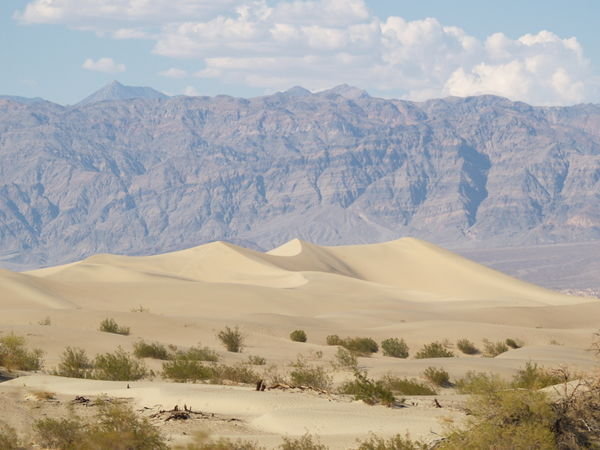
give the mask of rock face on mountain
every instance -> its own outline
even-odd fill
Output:
[[[368,243],[411,235],[454,247],[511,245],[591,240],[600,238],[600,105],[540,108],[491,96],[433,100],[421,103],[374,98],[357,88],[342,86],[315,94],[300,88],[259,98],[245,99],[224,96],[108,101],[65,107],[47,102],[26,104],[0,99],[0,264],[38,266],[75,260],[97,252],[143,254],[184,248],[214,240],[225,240],[265,250],[297,236],[321,244]]]
[[[87,105],[93,103],[104,101],[129,100],[132,99],[163,99],[168,98],[168,96],[149,87],[125,86],[117,81],[113,81],[84,99],[77,104],[79,106]]]

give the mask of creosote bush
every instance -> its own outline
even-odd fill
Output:
[[[164,345],[157,342],[147,343],[141,339],[134,344],[134,355],[139,358],[152,358],[161,360],[165,360],[169,359],[169,353],[167,349]]]
[[[467,339],[459,339],[456,344],[458,349],[465,354],[472,355],[480,353],[479,349],[474,345],[474,343]]]
[[[74,450],[80,448],[85,448],[83,443],[86,437],[85,429],[82,425],[80,418],[61,418],[57,419],[51,418],[45,418],[39,420],[34,423],[33,428],[37,438],[37,442],[45,448],[56,449]]]
[[[241,352],[243,348],[243,344],[244,338],[242,334],[237,326],[233,329],[227,326],[227,327],[219,332],[217,336],[229,352]]]
[[[304,330],[295,330],[290,333],[290,339],[295,342],[307,342],[307,336]]]
[[[544,368],[540,367],[535,363],[527,362],[524,368],[519,370],[513,379],[512,383],[513,387],[517,388],[534,390],[558,384],[569,380],[565,380],[558,372],[554,372]]]
[[[20,450],[25,447],[22,447],[20,441],[16,432],[13,428],[2,422],[0,422],[0,448],[4,450]]]
[[[337,335],[329,335],[326,337],[326,341],[327,345],[342,345],[342,341],[340,337]]]
[[[130,335],[130,328],[123,326],[119,326],[115,320],[111,318],[107,318],[101,322],[99,327],[99,331],[123,335]]]
[[[256,383],[261,377],[250,367],[244,364],[232,365],[226,365],[222,364],[213,368],[213,373],[210,379],[212,383],[219,384],[226,380],[237,383],[250,384]]]
[[[395,393],[402,395],[436,395],[437,391],[431,387],[419,381],[405,378],[402,378],[390,375],[385,375],[381,381],[386,388]]]
[[[420,441],[413,441],[408,434],[404,436],[398,434],[387,439],[379,437],[372,433],[367,440],[359,441],[359,445],[356,450],[426,450],[430,448],[428,445]]]
[[[480,372],[468,371],[464,377],[455,381],[455,386],[460,394],[473,394],[480,395],[492,393],[508,389],[509,384],[505,381],[497,374]]]
[[[165,362],[162,367],[163,371],[163,377],[179,382],[196,382],[202,380],[208,380],[213,376],[214,372],[212,367],[207,366],[196,360],[180,359],[173,359],[175,360]]]
[[[205,432],[199,432],[194,435],[194,441],[185,445],[179,445],[172,448],[175,450],[253,450],[267,450],[263,447],[259,447],[255,442],[243,440],[233,440],[226,438],[212,439],[209,433]]]
[[[408,346],[403,339],[393,338],[389,338],[381,342],[381,346],[384,356],[389,356],[399,358],[407,358],[409,355],[409,350]]]
[[[93,378],[102,380],[119,381],[132,381],[141,379],[147,375],[147,369],[143,362],[136,359],[130,354],[125,351],[120,347],[112,353],[106,353],[97,355],[94,362]]]
[[[508,338],[505,340],[505,344],[509,347],[513,349],[517,349],[522,347],[524,345],[523,344],[520,340],[516,340],[511,338]]]
[[[295,363],[291,363],[292,369],[289,373],[291,384],[299,386],[307,386],[319,389],[327,390],[331,388],[332,382],[332,377],[329,375],[324,367],[316,365],[312,365],[307,362],[305,358],[299,355]]]
[[[437,341],[425,345],[414,355],[415,359],[438,358],[451,357],[455,356],[453,352],[447,349],[443,343]]]
[[[496,342],[492,342],[484,338],[484,355],[487,357],[494,357],[509,350],[508,346],[504,342],[500,341]]]
[[[278,448],[282,450],[327,450],[327,447],[325,445],[321,444],[317,437],[314,437],[307,433],[302,436],[298,438],[287,437],[283,437],[283,441]]]
[[[92,363],[83,349],[76,347],[66,347],[62,354],[61,359],[57,368],[54,372],[55,375],[74,378],[90,378],[93,367]]]
[[[451,386],[448,372],[441,368],[429,367],[423,372],[423,376],[434,385],[442,387],[447,387]]]
[[[260,356],[254,355],[249,355],[247,360],[247,364],[254,365],[266,365],[266,358]]]
[[[340,388],[340,393],[353,395],[356,400],[360,400],[370,405],[381,404],[387,406],[392,406],[395,401],[394,395],[388,386],[381,380],[375,380],[368,378],[367,373],[356,370],[354,374],[355,378],[354,380],[344,383]]]
[[[335,360],[332,364],[335,369],[351,370],[353,371],[357,369],[358,365],[358,360],[355,354],[346,349],[342,347],[338,347],[337,351],[335,355]]]
[[[187,350],[180,350],[169,356],[169,359],[191,360],[213,362],[217,362],[219,359],[217,352],[205,346],[206,347],[191,347]]]
[[[339,345],[359,356],[369,356],[373,353],[375,353],[379,350],[379,346],[372,338],[364,337],[349,337],[342,339],[337,335],[331,335],[326,338],[327,345]]]
[[[15,370],[36,371],[41,369],[43,363],[42,359],[43,351],[39,349],[28,350],[25,345],[26,342],[24,337],[18,336],[11,333],[6,336],[0,337],[0,366],[4,367],[9,371]]]

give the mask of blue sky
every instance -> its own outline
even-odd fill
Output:
[[[600,37],[595,20],[600,16],[600,2],[593,0],[558,1],[554,0],[505,1],[385,0],[154,0],[145,3],[131,0],[6,0],[0,3],[0,93],[32,97],[39,96],[64,104],[74,103],[115,78],[126,84],[151,86],[170,94],[255,96],[299,85],[318,91],[344,82],[364,88],[374,95],[420,100],[451,95],[495,94],[535,104],[569,104],[600,101]]]

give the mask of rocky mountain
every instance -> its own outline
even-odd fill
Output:
[[[93,103],[104,101],[111,101],[135,99],[161,99],[168,98],[168,96],[150,87],[143,87],[127,86],[122,84],[117,81],[113,81],[84,99],[77,104],[78,106],[87,105]]]
[[[420,103],[374,98],[357,88],[342,86],[315,94],[300,88],[259,98],[183,97],[86,102],[69,108],[47,102],[26,104],[0,99],[0,259],[5,266],[31,267],[70,261],[98,252],[141,254],[173,250],[220,239],[265,250],[297,237],[321,244],[366,243],[412,235],[454,248],[582,241],[600,239],[600,105],[540,108],[494,96],[437,99]]]
[[[18,103],[29,104],[42,102],[47,101],[39,97],[32,98],[28,97],[17,96],[7,95],[0,95],[0,100],[10,100]]]

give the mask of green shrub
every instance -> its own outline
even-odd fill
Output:
[[[462,378],[455,381],[455,386],[460,394],[477,394],[482,395],[501,391],[508,388],[508,383],[502,380],[502,378],[496,374],[470,371]]]
[[[513,379],[512,384],[515,388],[529,389],[533,390],[537,389],[541,389],[545,387],[555,385],[563,382],[566,380],[558,374],[544,368],[540,367],[535,363],[527,362],[524,368],[518,371]]]
[[[211,377],[211,382],[220,384],[225,380],[231,381],[236,383],[253,384],[257,382],[261,377],[251,368],[242,364],[229,366],[227,365],[220,365],[213,368],[213,373]]]
[[[356,355],[342,347],[338,347],[337,351],[335,355],[335,360],[333,364],[334,368],[349,369],[353,371],[357,369],[358,365],[358,361]]]
[[[60,376],[74,378],[89,378],[93,367],[92,363],[83,349],[75,347],[66,347],[61,357],[57,370],[55,370],[54,374]]]
[[[441,368],[429,367],[423,372],[423,376],[432,383],[437,386],[443,387],[447,387],[451,385],[448,372]]]
[[[99,331],[123,335],[130,335],[130,328],[123,326],[119,326],[115,320],[111,318],[107,318],[101,322],[99,327]]]
[[[7,450],[20,450],[25,447],[22,447],[18,436],[16,432],[13,428],[2,422],[0,422],[0,449]]]
[[[388,439],[381,438],[373,434],[371,434],[369,438],[363,441],[359,441],[359,447],[355,450],[426,450],[431,447],[423,442],[411,440],[408,434],[405,436],[398,434]]]
[[[278,448],[282,450],[327,450],[327,447],[325,445],[321,444],[318,438],[311,436],[308,432],[299,438],[283,437],[283,441]]]
[[[385,387],[394,393],[397,393],[401,395],[437,395],[437,391],[425,384],[418,381],[386,375],[382,378],[382,382]]]
[[[400,358],[407,358],[409,355],[409,350],[408,346],[403,339],[391,338],[381,341],[381,346],[384,356],[388,356]]]
[[[241,352],[243,348],[243,344],[244,338],[242,334],[237,326],[233,329],[227,326],[227,327],[219,332],[217,336],[229,352]]]
[[[424,345],[415,355],[415,359],[440,358],[451,357],[455,356],[453,352],[447,349],[444,344],[436,341],[429,344]]]
[[[174,360],[165,362],[162,367],[163,371],[163,377],[179,382],[186,382],[190,381],[195,382],[201,380],[206,380],[211,379],[214,375],[214,368],[203,365],[200,361],[184,359],[176,359]]]
[[[158,342],[147,343],[141,339],[134,344],[134,355],[139,358],[152,358],[161,360],[165,360],[169,359],[169,354],[166,347]]]
[[[504,342],[500,341],[494,343],[484,338],[484,355],[487,357],[493,357],[497,356],[502,353],[507,352],[509,349],[507,345]]]
[[[292,341],[299,342],[306,342],[307,340],[307,336],[304,330],[295,330],[290,333],[290,338]]]
[[[266,359],[263,357],[255,355],[249,355],[247,361],[248,364],[253,365],[266,365]]]
[[[459,350],[465,354],[472,355],[480,353],[479,349],[472,342],[467,339],[462,339],[458,340],[456,345]]]
[[[292,369],[290,373],[291,384],[298,386],[308,386],[317,389],[327,390],[331,388],[332,382],[332,378],[323,367],[309,364],[306,361],[303,357],[298,356],[297,361],[292,364]]]
[[[340,393],[353,395],[356,400],[360,400],[370,405],[381,404],[387,406],[391,406],[395,403],[395,398],[392,392],[381,379],[376,381],[368,378],[366,372],[361,372],[357,370],[354,374],[355,378],[353,381],[346,382],[340,387]]]
[[[327,345],[342,345],[342,341],[338,335],[330,335],[326,337],[326,341]]]
[[[36,436],[36,441],[45,448],[67,450],[76,450],[84,447],[84,442],[87,437],[85,433],[85,429],[82,425],[80,418],[62,418],[58,419],[52,418],[45,418],[35,422],[33,426],[34,432]]]
[[[209,433],[205,432],[199,432],[195,434],[193,442],[186,445],[178,445],[172,448],[175,450],[266,450],[262,447],[259,447],[255,442],[240,440],[233,440],[226,438],[220,438],[216,440],[211,439]]]
[[[364,337],[356,337],[352,338],[348,338],[344,339],[341,345],[345,348],[352,352],[362,356],[368,356],[373,353],[376,353],[379,349],[378,345],[372,338]]]
[[[36,371],[41,369],[43,363],[42,359],[43,351],[39,349],[28,350],[25,345],[25,338],[11,334],[6,336],[0,337],[0,366],[4,367],[9,371],[15,370]]]
[[[213,362],[217,362],[219,358],[218,354],[213,350],[205,346],[206,347],[191,347],[187,350],[183,351],[181,350],[170,356],[170,359],[181,359],[191,360]]]
[[[522,347],[524,345],[523,344],[520,340],[516,340],[511,338],[508,338],[505,340],[505,344],[509,347],[513,349],[517,349]]]
[[[139,361],[126,352],[120,346],[114,353],[106,353],[97,355],[94,362],[93,378],[102,380],[119,381],[132,381],[141,379],[147,375],[147,370],[143,362]]]

